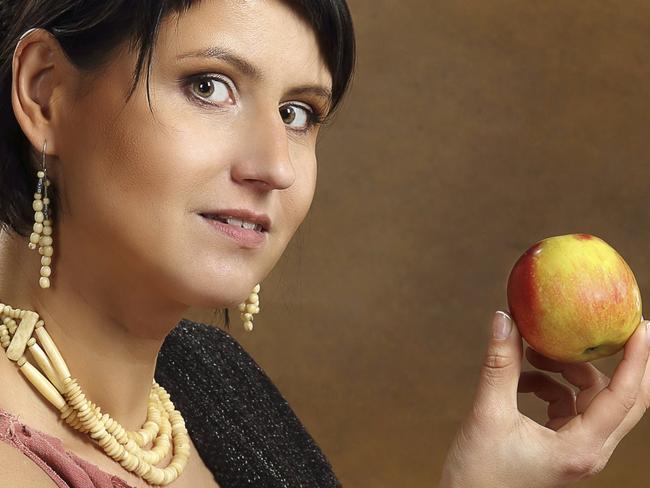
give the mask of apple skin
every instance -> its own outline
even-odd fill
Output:
[[[569,363],[584,362],[611,355],[621,349],[640,323],[642,316],[642,302],[637,282],[631,269],[619,254],[600,238],[587,234],[571,234],[547,238],[530,247],[516,262],[508,279],[507,294],[510,313],[522,336],[533,349],[550,358]]]

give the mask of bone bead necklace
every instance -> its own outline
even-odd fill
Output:
[[[0,342],[8,358],[16,363],[22,373],[46,399],[60,411],[60,416],[66,423],[80,432],[87,433],[114,460],[152,485],[167,485],[176,479],[185,468],[190,452],[190,440],[181,414],[175,408],[164,388],[153,379],[149,400],[147,419],[138,431],[127,431],[106,413],[102,414],[100,408],[86,398],[76,379],[72,377],[65,362],[36,312],[18,309],[0,303]],[[154,466],[169,454],[173,444],[173,457],[165,468]],[[40,369],[31,364],[24,356],[26,348]],[[151,441],[152,447],[146,447]]]

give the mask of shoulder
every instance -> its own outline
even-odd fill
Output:
[[[156,380],[167,389],[172,397],[184,402],[188,400],[208,401],[216,406],[215,402],[219,402],[231,414],[263,407],[262,413],[278,412],[278,408],[285,416],[293,414],[283,396],[269,377],[249,353],[226,331],[214,326],[183,319],[176,328],[172,330],[165,340],[158,355],[155,374]],[[264,397],[264,406],[254,401]]]
[[[276,386],[258,364],[232,336],[225,331],[209,325],[183,320],[167,337],[161,349],[156,367],[156,379],[169,393],[174,404],[182,413],[190,435],[206,464],[219,475],[218,481],[224,485],[235,484],[245,476],[259,481],[259,486],[276,486],[281,479],[283,485],[331,487],[340,486],[327,459]]]
[[[17,448],[4,441],[0,441],[0,458],[2,461],[0,464],[0,486],[28,486],[32,488],[50,488],[57,487],[57,484],[34,462]]]

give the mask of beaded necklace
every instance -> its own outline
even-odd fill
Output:
[[[164,388],[153,379],[149,399],[147,419],[138,431],[127,431],[106,413],[101,414],[101,409],[86,398],[77,381],[71,374],[59,351],[36,312],[16,308],[0,303],[0,342],[8,358],[14,361],[28,381],[53,405],[60,411],[60,416],[69,425],[79,431],[88,434],[114,460],[152,485],[167,485],[176,479],[185,468],[190,452],[190,440],[181,414],[174,406]],[[154,466],[169,454],[173,444],[173,457],[165,468]],[[27,348],[40,370],[29,362],[24,355]]]

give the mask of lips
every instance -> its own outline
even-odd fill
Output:
[[[271,220],[267,215],[257,213],[251,210],[245,209],[220,209],[218,210],[213,210],[200,213],[200,215],[206,218],[219,221],[227,224],[246,229],[255,230],[259,232],[268,232],[271,227]]]

